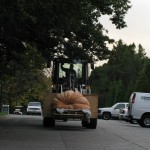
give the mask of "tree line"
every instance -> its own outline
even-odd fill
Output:
[[[149,85],[150,79],[149,80],[150,70],[150,60],[146,55],[144,48],[139,44],[137,47],[134,43],[129,45],[125,44],[122,40],[119,40],[113,47],[110,57],[107,63],[103,64],[104,65],[97,67],[96,67],[95,71],[94,69],[90,77],[90,80],[93,91],[94,92],[99,94],[99,107],[110,106],[117,102],[129,102],[129,98],[132,92],[150,92],[150,83]]]

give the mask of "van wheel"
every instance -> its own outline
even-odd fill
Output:
[[[104,112],[102,116],[102,117],[104,120],[108,120],[111,119],[111,113],[109,112]]]
[[[150,115],[146,115],[142,116],[142,117],[140,121],[139,120],[139,125],[143,127],[150,127]]]
[[[92,129],[96,129],[97,125],[97,118],[90,118],[90,123],[87,123],[86,128]]]

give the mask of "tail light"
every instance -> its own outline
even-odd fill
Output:
[[[134,103],[135,103],[136,92],[135,94],[134,92],[131,102]]]

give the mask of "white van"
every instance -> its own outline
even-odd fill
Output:
[[[145,127],[150,127],[150,93],[135,92],[131,94],[129,101],[129,109],[128,114],[131,121],[133,120],[137,120],[140,126]]]

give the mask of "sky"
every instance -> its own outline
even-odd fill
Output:
[[[100,20],[106,30],[107,28],[109,32],[108,35],[109,37],[115,39],[117,42],[120,38],[125,44],[130,44],[135,43],[135,44],[137,47],[140,43],[145,50],[146,54],[150,59],[150,0],[130,0],[131,2],[132,8],[128,10],[127,14],[125,15],[125,19],[124,19],[127,25],[128,26],[120,30],[115,28],[115,25],[113,25],[107,16],[103,16]]]

